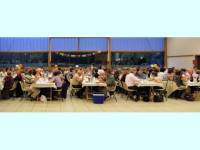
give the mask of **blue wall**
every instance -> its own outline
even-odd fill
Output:
[[[115,38],[111,38],[111,49],[114,51],[124,50],[133,51],[143,51],[148,50],[163,51],[164,49],[164,38],[129,38],[113,37]],[[39,37],[29,38],[25,37],[21,38],[6,38],[2,37],[4,38],[0,38],[0,51],[47,51],[48,49],[48,38],[44,37]],[[78,38],[52,38],[51,43],[51,48],[53,51],[68,50],[77,50],[78,48]],[[80,38],[80,50],[107,50],[107,38]]]
[[[42,38],[38,37],[30,38],[26,38],[22,37],[24,38],[0,38],[0,51],[41,51],[39,50],[43,51],[48,50],[48,38]]]
[[[107,38],[80,38],[80,50],[107,50]]]
[[[77,50],[78,48],[78,39],[76,38],[52,38],[51,41],[51,48],[53,51],[68,50]]]

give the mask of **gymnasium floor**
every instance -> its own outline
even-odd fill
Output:
[[[135,102],[131,100],[126,101],[126,98],[119,95],[117,95],[118,102],[117,102],[113,99],[107,101],[103,104],[93,104],[92,101],[83,100],[73,97],[72,99],[68,98],[64,102],[60,101],[49,101],[45,103],[37,101],[21,100],[23,99],[18,98],[7,100],[0,100],[0,112],[200,112],[200,101],[189,102],[184,100],[179,100],[169,99],[163,103],[145,102],[141,101],[137,102]]]

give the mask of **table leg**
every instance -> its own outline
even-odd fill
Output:
[[[86,100],[90,99],[89,98],[88,91],[88,86],[86,86]]]
[[[50,88],[50,101],[52,101],[52,88]]]
[[[151,95],[155,94],[153,92],[153,87],[150,87],[150,94],[149,92],[151,100],[153,103],[153,97],[151,97]]]

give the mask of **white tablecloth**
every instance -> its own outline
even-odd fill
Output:
[[[84,79],[83,84],[82,82],[82,87],[84,87],[91,86],[89,87],[94,86],[105,87],[108,85],[105,83],[98,83],[100,82],[96,79],[94,79],[94,80],[89,82],[88,80]]]
[[[0,80],[0,90],[3,90],[3,80]]]
[[[193,86],[197,86],[200,87],[200,82],[189,82],[188,85],[189,87]]]
[[[46,82],[48,83],[42,82],[38,82],[36,83],[35,83],[31,86],[34,88],[57,88],[55,84],[56,83],[50,83]]]
[[[138,87],[162,87],[163,89],[163,83],[153,82],[155,81],[142,80],[140,84],[139,83]]]

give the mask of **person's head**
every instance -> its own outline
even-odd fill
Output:
[[[157,77],[158,76],[158,72],[156,71],[154,71],[150,74],[154,77]]]
[[[31,69],[29,69],[28,72],[28,74],[32,75],[33,74],[33,70]]]
[[[142,68],[138,68],[137,71],[138,76],[139,75],[143,74],[143,69]]]
[[[32,73],[35,77],[36,73],[36,71],[37,70],[33,69]]]
[[[21,70],[19,69],[17,69],[17,74],[21,74]]]
[[[11,76],[11,71],[8,71],[7,74],[7,76]]]
[[[107,69],[107,74],[112,74],[112,69]]]
[[[4,69],[7,71],[5,72],[9,71],[9,68]]]
[[[60,73],[60,71],[57,71],[53,72],[54,77],[55,76],[58,76]]]
[[[176,76],[180,76],[181,75],[181,71],[177,69],[175,72],[175,74]]]
[[[71,71],[69,72],[73,72],[74,69],[72,68],[68,69]]]
[[[166,70],[166,68],[160,68],[160,72],[165,72]]]
[[[196,73],[197,70],[197,66],[194,66],[193,69]]]
[[[135,67],[133,68],[131,68],[130,72],[134,74],[136,74],[137,70]]]
[[[82,70],[80,69],[78,69],[77,73],[80,77],[82,74]]]
[[[184,73],[187,71],[185,70],[187,69],[183,68],[182,67],[181,72],[185,72]]]
[[[186,72],[187,74],[188,72],[191,76],[193,73],[193,69],[187,69]]]
[[[170,74],[174,73],[174,69],[173,68],[169,68],[168,70],[168,74]]]
[[[58,68],[58,65],[56,64],[55,63],[54,68]]]
[[[123,74],[128,74],[129,73],[129,69],[127,68],[123,70]]]

